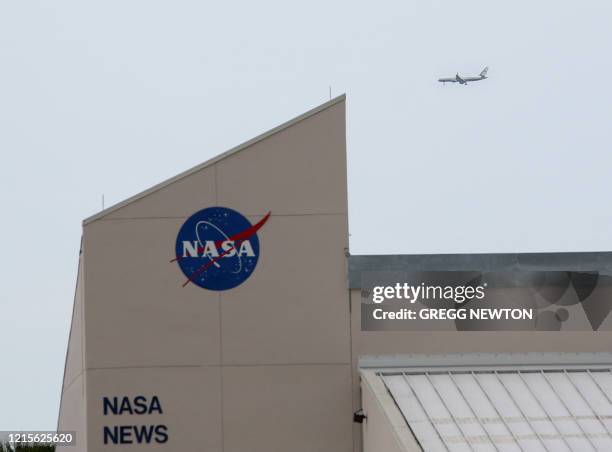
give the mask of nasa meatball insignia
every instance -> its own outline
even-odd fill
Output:
[[[234,210],[223,207],[209,207],[197,212],[187,219],[180,229],[175,244],[176,257],[171,261],[176,263],[187,278],[182,287],[190,283],[209,290],[221,291],[231,289],[241,284],[249,278],[255,269],[259,256],[260,246],[257,232],[266,223],[270,216],[270,211],[253,226],[246,217]]]

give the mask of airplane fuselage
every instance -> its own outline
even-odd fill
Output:
[[[458,83],[463,85],[467,85],[469,81],[470,82],[479,81],[486,79],[487,75],[488,67],[485,67],[481,73],[477,76],[466,77],[462,77],[457,73],[455,77],[443,78],[438,79],[439,82],[446,83],[446,82],[453,83]]]

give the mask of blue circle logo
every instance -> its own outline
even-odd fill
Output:
[[[270,216],[270,212],[261,220],[253,226],[246,218],[237,211],[223,207],[210,207],[197,212],[187,219],[180,229],[176,240],[175,259],[187,279],[182,287],[192,283],[206,289],[220,291],[231,289],[241,284],[251,276],[258,262],[260,247],[257,231],[263,226]]]

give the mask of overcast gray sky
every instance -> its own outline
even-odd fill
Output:
[[[327,100],[330,84],[334,95],[347,92],[350,227],[352,254],[612,250],[611,170],[612,70],[612,3],[606,0],[501,2],[462,0],[375,2],[311,0],[307,2],[233,1],[229,2],[173,1],[35,1],[0,0],[0,200],[2,204],[1,239],[1,340],[5,367],[0,374],[0,429],[53,429],[56,422],[75,280],[82,219],[100,210],[102,192],[109,206],[271,128]],[[465,86],[437,84],[436,77],[478,73],[488,64],[490,80]]]

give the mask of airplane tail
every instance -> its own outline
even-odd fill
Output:
[[[488,70],[489,69],[488,66],[486,67],[481,71],[480,76],[484,78],[485,77],[486,77]]]

